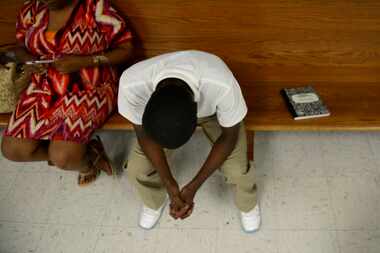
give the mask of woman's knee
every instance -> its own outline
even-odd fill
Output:
[[[4,157],[9,160],[18,162],[27,161],[28,161],[35,150],[37,148],[34,146],[28,144],[30,143],[24,143],[20,140],[10,137],[3,137],[1,145],[1,151]]]
[[[59,150],[61,149],[49,149],[49,160],[57,167],[64,170],[78,170],[81,165],[85,163],[84,162],[85,156],[80,153],[73,151],[65,149]]]

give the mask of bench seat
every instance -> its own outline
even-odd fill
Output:
[[[301,120],[297,121],[293,119],[287,108],[285,101],[280,95],[280,90],[284,87],[295,87],[295,83],[275,83],[271,84],[265,83],[259,83],[251,86],[243,87],[244,94],[248,103],[249,109],[249,113],[246,119],[246,124],[248,129],[254,131],[380,131],[380,83],[323,83],[313,86],[327,106],[331,114],[329,117]]]
[[[246,125],[248,130],[253,131],[380,131],[380,85],[376,83],[323,83],[313,86],[327,105],[331,113],[329,117],[296,121],[292,117],[287,108],[284,100],[280,95],[280,90],[284,87],[295,87],[294,83],[257,83],[249,85],[242,85],[242,89],[249,108],[249,112],[246,118]],[[102,128],[109,130],[132,130],[132,124],[120,115],[115,113]],[[9,114],[0,114],[0,127],[6,127],[9,118]]]

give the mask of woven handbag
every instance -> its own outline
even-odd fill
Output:
[[[9,113],[13,111],[18,101],[19,96],[22,91],[27,87],[29,81],[27,77],[24,72],[18,74],[16,63],[10,62],[4,65],[0,65],[0,113]]]
[[[17,101],[17,97],[15,84],[16,74],[16,64],[14,63],[8,63],[4,65],[0,65],[0,113],[8,113],[13,111],[16,105]]]

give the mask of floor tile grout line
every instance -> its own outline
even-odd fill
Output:
[[[6,199],[7,197],[8,199],[8,197],[14,188],[16,183],[17,178],[18,180],[19,175],[19,171],[17,171],[13,173],[17,174],[15,176],[15,177],[11,183],[11,185],[10,185],[8,190],[5,196],[0,201],[2,201]]]
[[[269,162],[270,166],[270,170],[268,174],[263,176],[264,177],[269,176],[270,179],[273,180],[275,179],[274,160],[274,153],[272,149],[270,152],[270,160]],[[254,147],[253,151],[258,150],[259,147],[254,146]],[[256,167],[256,163],[254,159],[254,164]],[[257,143],[255,142],[252,144],[254,145]],[[256,157],[254,154],[254,158]],[[259,179],[259,177],[256,178]],[[257,172],[257,167],[256,170]]]
[[[279,231],[272,231],[276,234],[273,236],[275,236],[274,240],[275,238],[276,249],[276,253],[280,253],[280,242],[279,235]]]
[[[318,142],[319,144],[320,151],[322,163],[323,169],[323,176],[324,174],[325,178],[327,178],[328,172],[325,156],[326,156],[325,149],[324,144],[325,146],[325,142],[321,139],[325,136],[322,136],[322,132],[318,132],[318,137],[321,141]]]
[[[375,150],[373,146],[373,144],[369,135],[372,133],[367,133],[366,137],[370,151],[371,151],[371,157],[376,167],[380,167],[380,160],[376,159],[376,154]],[[380,173],[379,174],[380,176]]]
[[[107,215],[107,213],[110,209],[111,207],[112,209],[111,204],[114,199],[115,194],[113,193],[115,192],[117,187],[116,186],[115,184],[112,184],[112,189],[111,189],[109,198],[106,204],[106,207],[104,211],[103,216],[100,222],[100,225],[103,226],[104,226],[104,222]]]
[[[50,206],[49,204],[48,210],[47,219],[46,217],[47,223],[51,223],[50,222],[52,211],[56,205],[58,200],[57,198],[54,198],[54,200]],[[57,188],[55,189],[56,191],[55,190],[55,195],[58,196],[58,194],[62,185],[61,184],[61,182],[57,182]],[[59,176],[59,178],[60,180],[64,178],[61,176],[63,175]],[[63,182],[62,182],[63,185],[65,183]]]
[[[111,204],[113,200],[114,194],[114,190],[115,192],[116,188],[115,184],[112,184],[112,188],[110,194],[110,196],[107,202],[106,207],[104,211],[103,216],[100,223],[101,223],[98,229],[97,233],[97,237],[91,252],[95,252],[96,249],[101,236],[101,231],[104,227],[104,221],[107,215],[108,210],[111,208]]]
[[[0,219],[0,223],[18,224],[31,225],[49,225],[49,223],[32,222],[19,221],[15,220],[10,220]]]
[[[334,206],[333,204],[332,187],[330,177],[327,177],[326,175],[327,188],[328,186],[329,200],[333,217],[334,221],[334,228],[337,229],[338,228],[338,224],[336,211]],[[343,253],[342,250],[341,242],[340,241],[339,234],[336,229],[335,231],[335,239],[338,250],[339,253]],[[325,165],[326,165],[326,161],[324,159],[323,161]],[[326,167],[328,166],[324,166]]]
[[[335,233],[335,239],[337,248],[339,253],[343,253],[342,250],[341,244],[338,231],[337,232],[338,225],[337,216],[335,208],[333,204],[332,187],[331,183],[330,178],[326,176],[326,181],[328,189],[330,206],[331,211],[333,216]],[[324,163],[326,164],[326,162],[324,159]]]
[[[45,235],[46,234],[48,233],[50,226],[48,225],[46,225],[46,228],[41,234],[39,242],[37,244],[36,248],[36,252],[38,252],[38,251],[41,247],[42,242],[43,244],[43,239]]]
[[[217,253],[218,251],[219,242],[220,238],[220,234],[222,230],[221,228],[217,228],[216,233],[216,237],[213,249],[213,253]]]
[[[274,177],[274,180],[289,179],[295,179],[299,180],[310,179],[318,179],[322,180],[328,178],[332,178],[337,177],[339,176],[320,176],[322,175],[316,176],[309,176],[306,175],[302,176],[278,176]],[[259,176],[258,178],[261,179],[266,177]]]
[[[101,235],[101,231],[103,227],[104,226],[99,226],[101,227],[96,227],[98,228],[96,233],[97,233],[96,239],[94,243],[94,247],[93,245],[91,252],[95,252],[96,249],[98,245],[98,243],[100,239]]]
[[[366,141],[368,145],[371,152],[371,154],[373,158],[375,157],[375,153],[373,148],[372,143],[370,140],[369,133],[366,133]]]
[[[98,228],[112,228],[129,229],[144,230],[139,227],[131,226],[123,226],[119,225],[115,226],[107,225],[103,226],[99,225],[83,224],[73,224],[51,223],[35,223],[14,221],[0,220],[0,223],[14,224],[25,225],[42,226],[49,227],[47,226],[75,227]],[[262,229],[258,232],[380,232],[380,229],[293,229],[289,228],[285,229],[271,229]],[[170,228],[160,228],[154,229],[158,231],[161,230],[179,230],[183,231],[187,230],[200,231],[218,231],[216,230],[231,232],[238,232],[245,233],[241,230],[237,229],[236,230],[232,229],[210,228],[197,228],[174,227]]]
[[[338,253],[343,253],[345,252],[342,252],[342,248],[340,240],[338,231],[334,231],[335,237],[336,246],[338,250]]]
[[[328,167],[327,162],[325,158],[325,152],[323,151],[322,142],[321,145],[321,153],[322,165],[324,168],[325,179],[327,187],[328,194],[329,198],[330,210],[332,214],[333,218],[333,223],[334,229],[337,229],[337,218],[335,210],[333,203],[332,188],[330,180],[329,181],[330,177],[328,176],[327,169]],[[321,133],[319,133],[319,136],[321,136]]]

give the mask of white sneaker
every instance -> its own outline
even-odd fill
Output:
[[[258,231],[261,223],[261,218],[259,205],[257,204],[252,210],[246,213],[245,212],[241,212],[241,223],[244,231],[248,233],[250,233]]]
[[[140,215],[139,226],[144,229],[150,230],[151,229],[156,225],[159,220],[161,216],[163,211],[166,204],[166,200],[165,203],[157,210],[152,209],[147,207],[148,206],[143,205],[142,210]]]

